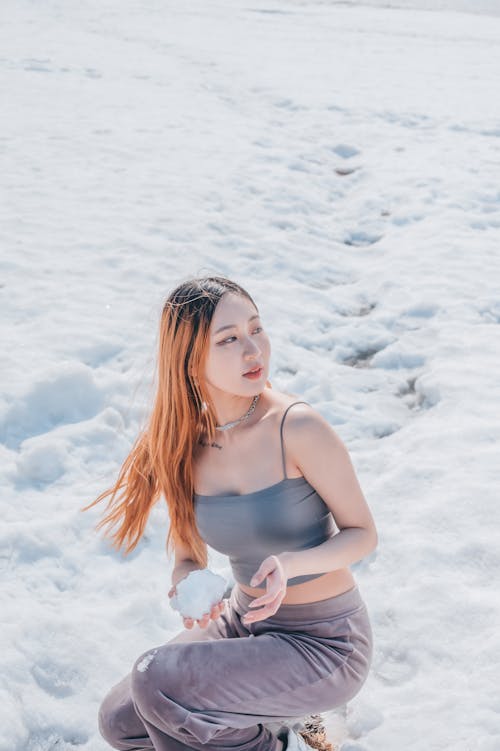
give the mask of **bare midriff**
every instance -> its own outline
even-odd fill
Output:
[[[349,568],[342,568],[323,574],[315,579],[287,587],[286,594],[281,604],[302,604],[321,600],[331,598],[351,589],[356,586],[356,582]],[[241,590],[253,597],[258,597],[262,595],[266,592],[265,588],[252,587],[238,583]]]

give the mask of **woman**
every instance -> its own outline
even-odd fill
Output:
[[[138,657],[130,673],[109,691],[99,711],[99,731],[114,749],[168,751],[238,748],[246,751],[305,750],[311,748],[292,720],[342,705],[356,695],[367,678],[372,658],[372,632],[366,607],[349,567],[376,548],[377,532],[345,446],[326,420],[307,403],[269,388],[270,343],[254,300],[241,286],[223,276],[186,280],[171,293],[163,308],[160,329],[157,394],[147,428],[140,435],[124,463],[115,486],[98,497],[88,508],[110,494],[111,510],[99,524],[122,522],[112,541],[118,548],[127,540],[126,554],[139,542],[152,506],[164,494],[170,520],[166,551],[175,550],[171,597],[178,582],[192,571],[207,567],[207,544],[229,556],[236,583],[229,598],[218,603],[197,623],[184,618],[184,629],[170,641]]]

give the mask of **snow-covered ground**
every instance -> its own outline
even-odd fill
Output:
[[[116,553],[94,528],[104,512],[104,503],[82,514],[79,509],[112,483],[150,404],[159,313],[165,295],[187,275],[223,272],[245,285],[257,301],[272,341],[272,386],[304,397],[322,412],[348,445],[379,531],[379,549],[352,568],[371,613],[375,640],[373,669],[359,696],[327,717],[331,738],[348,751],[497,751],[500,747],[499,426],[500,368],[500,33],[499,2],[371,2],[369,7],[354,3],[289,0],[148,1],[116,0],[4,0],[0,51],[2,200],[1,209],[2,390],[0,395],[1,539],[0,751],[103,751],[108,748],[97,731],[97,711],[104,694],[128,671],[139,654],[179,632],[183,622],[167,601],[172,565],[164,553],[168,519],[164,503],[155,507],[144,539],[129,557]],[[230,578],[226,558],[211,550],[210,568]]]
[[[318,0],[314,4],[332,6],[338,5],[349,6],[369,6],[381,8],[391,8],[425,10],[462,12],[478,14],[495,15],[500,15],[500,0],[360,0]],[[313,2],[313,0],[294,0],[302,5],[306,3]]]

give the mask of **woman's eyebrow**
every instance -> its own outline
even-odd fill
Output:
[[[229,324],[221,327],[214,332],[214,335],[218,334],[221,331],[232,328],[236,327],[236,324]],[[255,314],[248,319],[248,322],[250,322],[256,318],[260,318],[259,314]]]

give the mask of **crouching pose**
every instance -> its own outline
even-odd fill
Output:
[[[229,557],[236,584],[227,596],[196,622],[184,617],[184,629],[168,642],[150,647],[103,699],[98,716],[100,732],[112,748],[124,750],[188,751],[201,749],[251,751],[307,750],[311,747],[295,721],[345,704],[360,691],[369,673],[374,643],[367,608],[349,567],[377,547],[377,531],[345,445],[327,421],[307,402],[270,388],[270,342],[254,300],[240,285],[221,276],[190,279],[174,289],[164,304],[160,324],[157,393],[148,425],[137,439],[114,485],[86,508],[111,495],[109,512],[99,524],[122,522],[113,538],[116,548],[128,541],[127,554],[137,545],[152,507],[163,494],[170,518],[166,550],[176,553],[170,594],[191,571],[208,567],[207,545]]]

